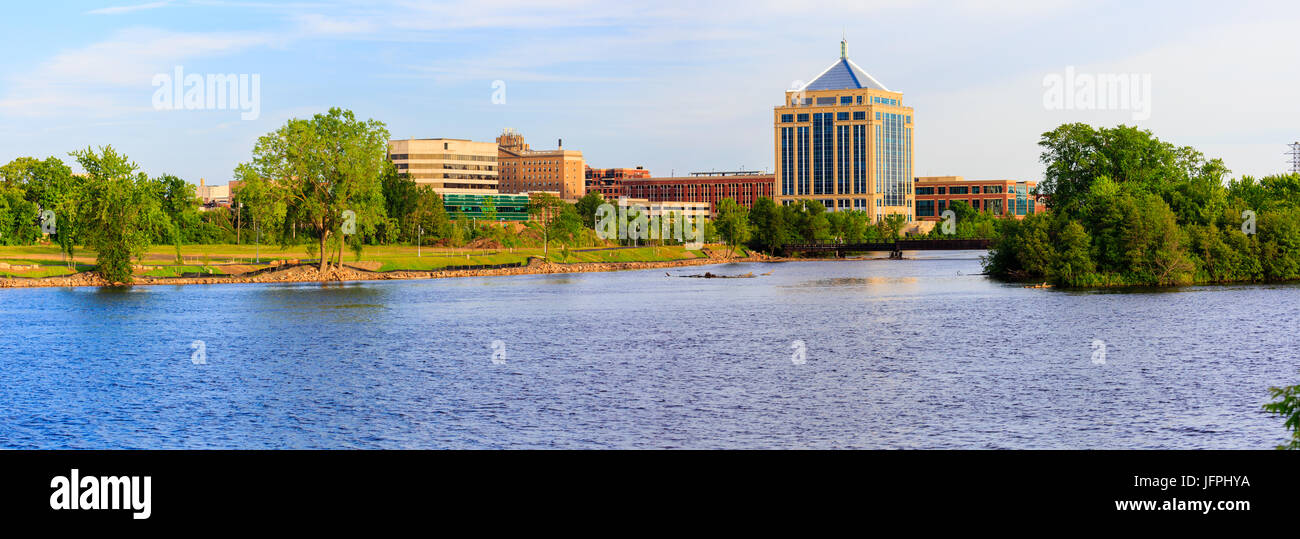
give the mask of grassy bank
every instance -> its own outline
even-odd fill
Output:
[[[199,274],[210,275],[235,275],[273,267],[273,263],[301,261],[310,258],[305,248],[258,247],[249,245],[182,245],[179,262],[173,246],[159,246],[151,249],[134,272],[138,276],[162,278]],[[370,271],[433,271],[450,267],[527,263],[530,258],[544,256],[541,248],[499,249],[417,248],[410,246],[375,246],[364,249],[359,258],[353,252],[346,252],[343,258],[346,265]],[[95,269],[95,252],[86,249],[78,250],[70,268],[56,246],[0,246],[0,277],[38,278],[68,275]],[[564,264],[587,263],[656,262],[687,260],[705,256],[699,251],[692,251],[679,246],[586,250],[551,249],[548,254],[549,262]]]

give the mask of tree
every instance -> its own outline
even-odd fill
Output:
[[[416,205],[410,217],[417,227],[422,227],[424,237],[447,238],[453,234],[453,226],[442,199],[430,186],[419,186],[416,190]]]
[[[1285,418],[1284,426],[1291,431],[1291,439],[1285,444],[1276,447],[1280,450],[1300,450],[1300,385],[1286,387],[1273,387],[1269,388],[1270,393],[1276,401],[1262,406],[1268,412],[1281,415]]]
[[[588,191],[576,204],[576,210],[582,220],[583,224],[588,228],[594,229],[596,225],[595,221],[598,208],[606,202],[603,196],[599,191]]]
[[[714,223],[719,234],[728,245],[727,253],[729,257],[734,253],[734,247],[749,241],[750,233],[747,210],[732,198],[728,197],[718,202],[718,217]]]
[[[1193,204],[1175,204],[1174,187],[1181,185],[1188,186],[1181,201],[1189,202],[1206,196],[1216,186],[1220,185],[1227,170],[1220,159],[1206,160],[1202,154],[1189,147],[1178,147],[1159,140],[1149,131],[1127,126],[1095,129],[1085,123],[1064,124],[1042,135],[1039,145],[1043,150],[1039,158],[1046,166],[1044,180],[1038,187],[1039,194],[1045,195],[1051,210],[1073,218],[1083,217],[1092,183],[1103,178],[1131,186],[1134,190],[1158,194],[1178,210],[1194,211]]]
[[[285,234],[287,209],[285,201],[287,196],[281,185],[261,176],[251,165],[243,164],[234,169],[234,177],[240,183],[232,194],[235,202],[242,206],[241,211],[246,211],[259,241],[267,232],[280,235],[275,239],[286,244],[292,238]]]
[[[181,246],[184,240],[181,226],[197,224],[197,207],[200,201],[195,194],[195,186],[173,175],[166,174],[151,181],[151,195],[158,198],[161,210],[167,217],[170,228],[164,232],[162,238],[155,234],[154,240],[170,239],[175,247],[177,259],[181,259]]]
[[[39,210],[38,205],[25,199],[23,191],[15,186],[0,184],[0,245],[28,245],[36,241],[40,236],[40,230],[35,218]]]
[[[81,191],[83,181],[72,175],[71,169],[58,158],[50,157],[42,161],[28,157],[16,159],[0,168],[0,179],[4,184],[22,191],[25,200],[33,204],[33,216],[36,210],[48,210],[54,212],[56,221],[55,236],[67,263],[71,266],[80,228],[77,218],[79,214],[79,205],[83,199]],[[9,205],[11,209],[18,207],[15,200]]]
[[[880,223],[881,232],[883,236],[891,240],[896,241],[900,237],[902,230],[907,226],[907,217],[902,214],[889,214],[884,216]]]
[[[549,193],[542,192],[531,195],[528,208],[529,214],[540,222],[543,235],[543,258],[548,257],[549,240],[555,224],[565,208],[571,206],[558,197]]]
[[[257,175],[281,185],[286,211],[285,227],[302,227],[317,238],[320,256],[318,270],[323,272],[327,268],[333,247],[338,247],[336,264],[341,264],[343,241],[329,241],[339,236],[345,223],[345,212],[354,211],[358,235],[369,233],[386,219],[381,179],[385,172],[389,134],[383,123],[374,120],[358,121],[351,112],[332,107],[328,113],[316,115],[310,120],[293,119],[277,130],[259,139],[254,150],[252,169]],[[285,246],[287,234],[281,234],[281,241]]]
[[[157,197],[152,196],[148,178],[144,175],[136,172],[138,167],[125,156],[117,152],[110,146],[104,146],[97,152],[90,148],[72,153],[88,176],[85,186],[85,204],[81,207],[87,242],[97,253],[97,271],[109,282],[127,284],[132,283],[132,260],[142,258],[152,244],[150,230],[171,227]]]
[[[495,197],[489,196],[485,196],[483,199],[483,205],[482,209],[484,218],[485,221],[490,223],[496,221],[498,213]]]
[[[771,254],[787,243],[788,231],[782,208],[776,205],[772,199],[767,197],[759,197],[749,211],[749,220],[752,230],[752,240],[756,247]]]
[[[1069,221],[1059,235],[1057,242],[1059,246],[1056,255],[1051,263],[1050,274],[1055,281],[1064,283],[1074,286],[1080,286],[1091,284],[1087,280],[1095,271],[1095,266],[1090,255],[1091,241],[1084,227],[1077,222]]]

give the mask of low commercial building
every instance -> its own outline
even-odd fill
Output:
[[[1032,193],[1038,182],[1032,181],[1000,180],[968,180],[960,176],[915,177],[916,218],[920,220],[939,221],[943,212],[948,209],[954,201],[964,201],[977,211],[988,211],[996,215],[1012,215],[1021,220],[1025,215],[1046,211],[1046,207]]]
[[[698,216],[709,217],[711,211],[709,202],[671,201],[653,201],[642,198],[635,198],[623,197],[616,200],[608,200],[609,203],[628,207],[640,206],[646,208],[648,217],[662,217],[672,215],[681,215],[687,217],[694,217]]]
[[[461,216],[474,220],[509,221],[529,221],[528,207],[530,198],[528,194],[497,194],[493,195],[475,194],[447,194],[442,195],[444,206],[450,218],[455,219]]]
[[[586,188],[584,159],[581,151],[559,149],[553,150],[532,150],[521,135],[512,129],[507,129],[497,138],[498,161],[501,167],[498,188],[501,193],[522,193],[532,191],[552,191],[560,193],[561,199],[576,200],[585,195]]]
[[[440,195],[456,194],[485,195],[498,193],[499,172],[497,144],[447,138],[413,139],[389,141],[389,158],[399,172],[408,174],[417,184],[430,186]]]
[[[729,171],[725,172],[696,172],[687,177],[639,178],[628,178],[621,181],[622,191],[619,196],[644,199],[654,202],[708,202],[711,214],[717,215],[718,203],[725,198],[731,198],[744,207],[751,207],[759,197],[774,198],[775,174],[756,171]]]
[[[585,173],[587,192],[597,191],[606,199],[612,199],[617,198],[623,194],[622,181],[628,179],[651,178],[651,172],[639,166],[635,168],[610,168],[598,169],[587,167]]]

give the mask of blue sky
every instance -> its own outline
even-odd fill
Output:
[[[971,178],[1039,179],[1037,136],[1062,122],[1141,125],[1169,141],[1222,157],[1235,175],[1260,175],[1284,171],[1286,143],[1300,139],[1300,10],[1285,2],[1158,2],[1053,0],[648,2],[513,0],[504,2],[119,0],[107,2],[24,2],[7,5],[0,36],[0,163],[21,156],[60,156],[91,145],[113,144],[151,174],[173,173],[192,181],[226,182],[237,164],[248,159],[255,139],[293,117],[305,117],[337,105],[386,123],[394,137],[451,137],[490,141],[505,127],[517,128],[537,148],[553,148],[560,137],[595,167],[647,166],[655,175],[740,168],[772,170],[772,112],[793,80],[809,80],[837,59],[840,35],[847,35],[850,57],[915,108],[917,175],[961,175]],[[155,110],[153,76],[180,66],[190,74],[259,74],[261,117],[247,122],[232,110]],[[1130,110],[1050,110],[1043,104],[1044,78],[1071,68],[1080,73],[1150,75],[1150,119],[1135,121]],[[505,104],[494,104],[492,82],[506,82]]]

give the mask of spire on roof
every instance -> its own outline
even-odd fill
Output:
[[[847,58],[847,38],[841,40],[841,58],[800,89],[801,91],[816,90],[834,90],[871,88],[888,91],[886,87],[869,74]]]

